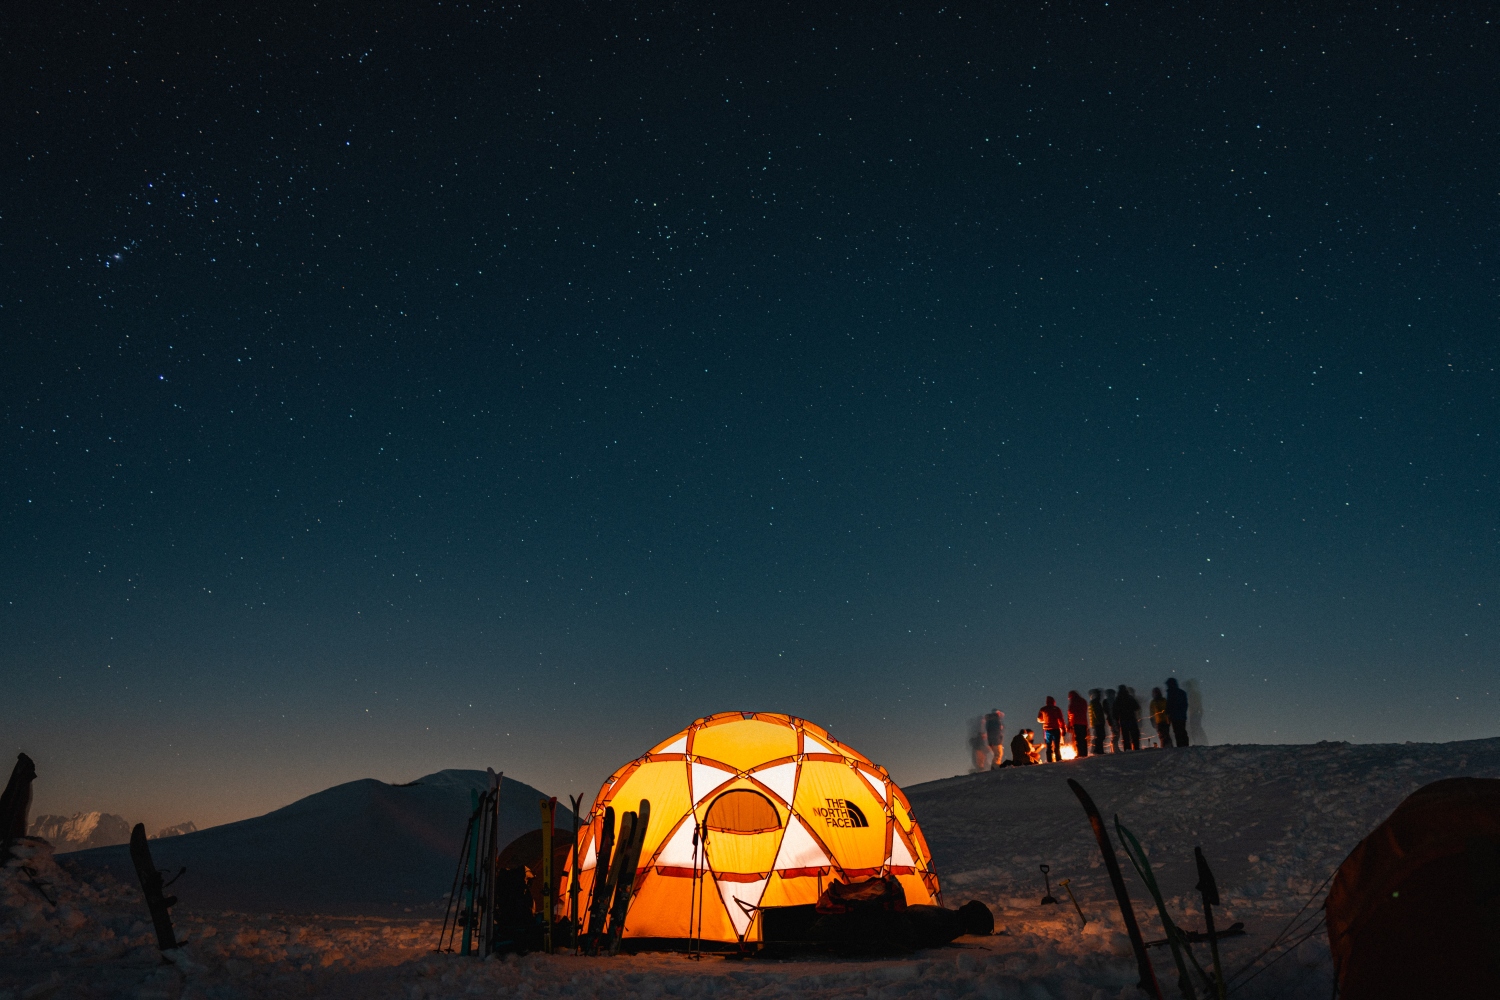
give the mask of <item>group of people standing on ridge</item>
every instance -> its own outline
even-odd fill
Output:
[[[984,716],[984,739],[992,758],[991,768],[1061,761],[1064,743],[1071,743],[1078,758],[1105,753],[1106,740],[1111,754],[1142,749],[1141,704],[1133,689],[1123,684],[1119,688],[1091,689],[1087,700],[1077,690],[1069,691],[1066,708],[1058,705],[1054,697],[1048,696],[1036,719],[1042,730],[1042,743],[1036,743],[1034,730],[1025,727],[1010,741],[1011,759],[1004,759],[1004,713],[997,708]],[[1155,687],[1145,710],[1163,748],[1188,746],[1189,698],[1175,678],[1167,678],[1164,689]]]

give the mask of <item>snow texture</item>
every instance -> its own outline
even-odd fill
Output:
[[[112,997],[233,1000],[289,996],[385,998],[549,997],[964,997],[1025,1000],[1096,1000],[1139,997],[1129,947],[1086,821],[1063,779],[1073,776],[1089,789],[1109,822],[1116,811],[1149,851],[1173,916],[1187,928],[1202,927],[1191,851],[1201,844],[1215,868],[1224,898],[1221,925],[1242,919],[1250,934],[1224,942],[1225,965],[1232,971],[1248,963],[1296,913],[1353,846],[1415,788],[1446,776],[1500,777],[1500,739],[1438,745],[1209,747],[1156,751],[958,777],[907,789],[933,847],[949,906],[977,897],[992,906],[1005,933],[899,959],[690,960],[673,953],[601,959],[538,955],[485,961],[432,953],[436,922],[371,914],[340,917],[211,912],[205,907],[179,908],[176,929],[188,943],[162,963],[135,883],[74,866],[58,867],[45,843],[27,842],[0,875],[0,1000]],[[1237,999],[1327,997],[1332,989],[1326,940],[1317,933],[1232,995]],[[1147,939],[1162,935],[1153,907],[1127,862],[1127,880]],[[1177,996],[1169,951],[1152,950],[1166,997]],[[1040,907],[1040,862],[1052,864],[1053,892],[1063,905]],[[1058,880],[1068,878],[1089,921],[1083,928]],[[405,877],[375,869],[370,880]],[[339,882],[324,884],[329,903]],[[279,822],[267,831],[297,828]]]
[[[369,778],[338,785],[263,816],[151,842],[154,863],[172,873],[185,866],[189,873],[171,889],[181,900],[178,910],[265,912],[353,916],[440,915],[454,874],[466,822],[472,810],[470,793],[487,789],[487,773],[475,770],[444,770],[405,785],[391,785]],[[501,793],[501,844],[539,825],[538,800],[545,797],[531,786],[506,778]],[[127,885],[136,879],[126,846],[63,855],[63,861],[86,872],[106,871]],[[558,825],[569,829],[572,815],[558,810]]]

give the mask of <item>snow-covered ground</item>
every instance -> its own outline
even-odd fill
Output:
[[[1226,966],[1236,970],[1265,946],[1358,841],[1419,785],[1447,776],[1500,777],[1500,739],[1438,745],[1215,747],[1155,751],[953,778],[907,789],[930,842],[950,906],[975,897],[990,903],[1006,933],[896,960],[739,960],[656,954],[604,959],[546,956],[480,961],[430,953],[437,925],[413,919],[216,914],[190,909],[178,916],[178,934],[189,941],[172,964],[162,965],[136,888],[100,872],[82,879],[57,866],[44,846],[0,874],[0,1000],[79,997],[216,998],[311,996],[378,998],[695,996],[772,997],[973,997],[1071,1000],[1136,997],[1134,963],[1084,815],[1063,780],[1074,776],[1091,792],[1108,819],[1117,812],[1149,851],[1173,914],[1185,927],[1201,928],[1191,849],[1200,844],[1214,866],[1225,902],[1220,925],[1240,919],[1250,934],[1224,943]],[[1233,995],[1246,998],[1327,997],[1331,974],[1324,937],[1316,934]],[[1127,863],[1127,878],[1147,939],[1162,936],[1154,908]],[[1152,950],[1166,996],[1176,996],[1170,952]],[[1040,907],[1042,862],[1050,864],[1058,907]],[[1068,878],[1090,923],[1083,928],[1057,881]]]

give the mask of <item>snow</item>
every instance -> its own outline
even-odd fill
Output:
[[[374,912],[340,917],[215,911],[199,904],[174,910],[179,938],[189,941],[163,965],[134,881],[117,881],[96,869],[57,866],[46,844],[28,843],[0,874],[0,1000],[43,997],[240,998],[293,995],[386,998],[531,997],[957,997],[1074,1000],[1138,997],[1129,946],[1083,814],[1063,780],[1073,776],[1091,792],[1108,821],[1116,811],[1149,851],[1172,913],[1184,927],[1202,928],[1191,849],[1200,844],[1214,866],[1225,902],[1219,925],[1242,919],[1250,935],[1224,942],[1225,965],[1234,971],[1265,946],[1353,846],[1413,789],[1441,777],[1500,777],[1500,739],[1438,745],[1201,747],[1139,753],[957,777],[906,789],[932,846],[949,905],[976,897],[991,905],[1007,933],[890,960],[688,958],[656,953],[597,960],[566,955],[480,960],[431,953],[437,922]],[[1243,989],[1235,998],[1326,997],[1332,992],[1326,942],[1316,934]],[[1154,908],[1126,862],[1127,880],[1147,939],[1162,936]],[[1155,948],[1153,960],[1167,996],[1176,996],[1170,952]],[[1043,862],[1050,864],[1058,906],[1040,907]],[[1058,880],[1068,878],[1090,922],[1082,928]],[[158,844],[202,838],[212,829]]]

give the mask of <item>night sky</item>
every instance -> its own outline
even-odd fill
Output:
[[[909,783],[964,771],[968,720],[999,706],[1014,730],[1067,689],[1199,679],[1211,742],[1424,741],[1500,736],[1500,451],[1497,430],[1500,43],[1487,6],[1077,5],[756,6],[409,3],[22,5],[0,31],[0,732],[38,760],[37,812],[103,809],[155,824],[236,820],[357,776],[403,781],[443,767],[495,767],[556,794],[594,791],[607,772],[706,713],[741,709],[791,712],[819,722]]]

